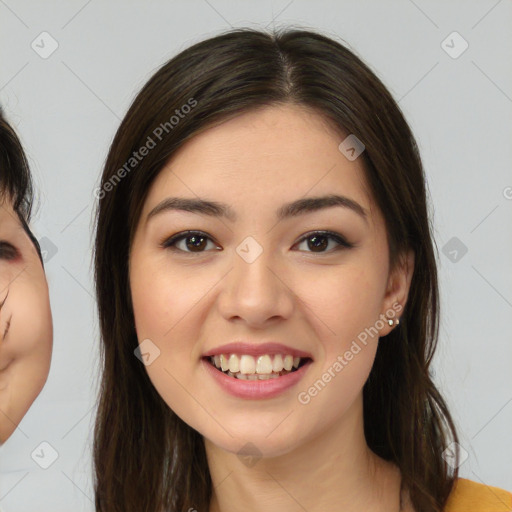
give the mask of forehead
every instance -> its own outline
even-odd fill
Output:
[[[0,228],[9,226],[10,227],[17,226],[22,229],[22,225],[20,220],[18,214],[14,211],[12,203],[8,198],[4,197],[0,197]]]
[[[247,112],[209,128],[190,139],[178,150],[156,178],[148,194],[146,210],[171,192],[185,195],[210,196],[230,202],[256,206],[254,200],[268,202],[282,203],[285,197],[294,198],[309,195],[321,195],[337,191],[369,206],[370,198],[366,188],[362,158],[350,161],[337,149],[346,135],[318,112],[296,105],[280,105],[266,107]]]
[[[317,150],[321,148],[332,157],[332,149],[336,150],[339,143],[342,139],[342,135],[334,131],[325,118],[317,112],[294,105],[285,105],[259,108],[242,114],[207,129],[194,137],[176,152],[172,160],[177,167],[184,159],[189,163],[197,162],[203,164],[206,157],[211,163],[212,169],[236,168],[241,171],[259,168],[261,172],[269,171],[275,173],[281,169],[293,165],[299,172],[304,165],[299,165],[306,157],[306,163],[310,163],[310,159],[316,152],[315,159],[321,164],[325,159]],[[275,159],[285,157],[281,167]]]

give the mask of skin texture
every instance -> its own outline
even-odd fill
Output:
[[[0,241],[12,245],[18,254],[13,258],[11,249],[0,250],[0,304],[3,304],[0,311],[0,444],[5,442],[14,431],[44,386],[49,372],[52,348],[53,331],[48,289],[45,273],[37,251],[9,202],[3,200],[0,204]]]
[[[337,148],[346,135],[339,134],[320,115],[301,106],[272,106],[246,113],[209,129],[187,142],[157,176],[147,196],[131,248],[129,273],[138,342],[149,338],[161,353],[146,369],[157,391],[178,416],[203,435],[214,489],[210,512],[240,510],[241,502],[245,511],[315,511],[336,509],[347,511],[399,510],[399,469],[377,457],[366,445],[363,429],[362,389],[372,367],[379,336],[385,336],[392,328],[386,322],[353,359],[306,406],[298,402],[297,395],[307,389],[347,351],[358,335],[394,306],[405,306],[415,258],[409,253],[402,266],[390,274],[385,222],[365,187],[361,158],[350,162]],[[237,338],[260,344],[271,339],[311,353],[314,361],[306,376],[295,386],[276,397],[264,400],[245,400],[225,394],[199,361],[206,351]],[[274,212],[285,203],[305,197],[323,196],[336,193],[358,202],[367,212],[367,222],[352,210],[337,206],[277,222]],[[229,204],[239,218],[235,221],[187,212],[166,211],[147,219],[149,211],[169,196],[209,199]],[[303,236],[317,230],[330,230],[342,235],[356,247],[336,249],[336,242],[327,238],[329,246],[319,250]],[[176,242],[176,252],[160,246],[161,241],[184,230],[200,230],[209,237],[198,253],[189,238]],[[256,260],[248,264],[235,250],[248,235],[254,238],[264,250]],[[255,465],[247,467],[236,454],[248,441],[254,444],[262,455]],[[404,510],[412,510],[406,498]]]

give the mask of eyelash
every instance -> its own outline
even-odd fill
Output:
[[[355,244],[350,243],[342,236],[338,233],[326,230],[321,231],[313,231],[304,235],[295,245],[303,242],[316,235],[333,240],[340,245],[331,250],[317,253],[310,251],[305,251],[314,254],[329,254],[336,251],[344,249],[349,249],[355,247]],[[188,230],[190,231],[181,232],[163,240],[160,244],[160,247],[174,251],[193,255],[191,254],[198,255],[207,251],[194,252],[190,251],[184,251],[175,247],[174,244],[182,240],[192,236],[198,236],[202,238],[206,238],[213,241],[206,233],[200,231],[196,231]]]

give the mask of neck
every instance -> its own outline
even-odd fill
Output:
[[[400,508],[400,473],[396,466],[378,457],[368,447],[364,436],[362,402],[362,395],[352,406],[343,419],[328,428],[320,435],[296,446],[286,453],[275,457],[263,457],[250,467],[245,466],[235,454],[221,449],[205,438],[205,446],[214,490],[211,502],[210,512],[235,512],[243,508],[247,512],[281,512],[285,510],[316,512],[335,509],[346,512],[398,512]]]

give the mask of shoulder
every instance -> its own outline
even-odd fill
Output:
[[[455,483],[446,505],[444,512],[512,512],[512,493],[499,488],[486,485],[463,478],[459,478]]]

